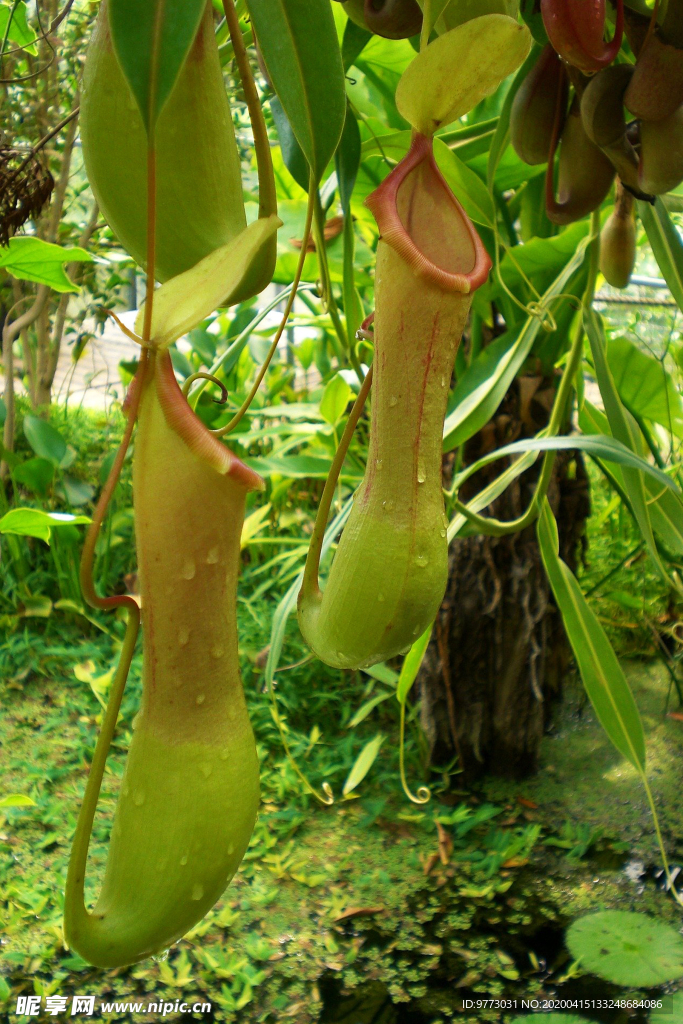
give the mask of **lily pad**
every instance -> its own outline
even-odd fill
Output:
[[[566,936],[567,945],[572,955],[587,971],[616,984],[632,987],[651,987],[683,976],[683,937],[669,925],[643,914],[625,911],[603,911],[580,918],[571,925]]]

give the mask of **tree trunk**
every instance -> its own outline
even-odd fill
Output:
[[[519,533],[503,537],[459,536],[451,546],[448,587],[420,675],[422,723],[427,736],[433,766],[459,762],[466,782],[486,772],[521,778],[535,769],[539,743],[549,720],[552,702],[561,695],[562,683],[568,665],[569,649],[542,565],[534,525]],[[536,434],[547,423],[554,394],[553,382],[529,375],[515,381],[497,414],[466,446],[464,464],[469,465],[488,452],[513,441]],[[558,522],[561,556],[574,571],[583,548],[585,525],[590,509],[588,478],[579,452],[558,451],[548,497]],[[531,500],[541,464],[541,458],[490,506],[487,513],[506,521],[521,515]],[[510,464],[502,459],[476,474],[461,492],[461,500],[468,501]]]

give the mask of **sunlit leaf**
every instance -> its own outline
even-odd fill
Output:
[[[58,292],[70,292],[77,293],[80,289],[68,278],[63,265],[73,262],[89,262],[93,259],[86,251],[78,247],[64,248],[32,236],[11,237],[8,248],[0,248],[0,268],[4,268],[15,278],[46,285]]]
[[[49,513],[38,509],[24,508],[15,508],[6,513],[0,520],[0,533],[14,534],[21,536],[31,536],[49,542],[52,529],[67,525],[74,525],[89,524],[91,520],[86,516],[61,513]]]
[[[269,241],[281,223],[275,215],[254,221],[232,241],[211,253],[189,270],[167,281],[154,294],[151,337],[155,346],[164,349],[190,330],[197,326],[222,304],[230,304],[240,292]],[[142,335],[145,314],[143,304],[135,323],[136,334]]]
[[[340,374],[336,374],[328,383],[325,388],[320,404],[320,411],[325,420],[332,426],[336,425],[344,413],[351,397],[351,387]]]
[[[489,14],[464,23],[435,40],[414,59],[401,78],[396,93],[396,104],[400,112],[412,126],[423,134],[430,135],[461,117],[497,88],[501,81],[518,68],[529,52],[531,39],[528,29],[513,19],[501,14]]]

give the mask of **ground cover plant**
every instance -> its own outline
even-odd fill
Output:
[[[682,38],[678,5],[595,4],[586,20],[575,0],[536,3],[337,0],[112,1],[0,4],[6,135],[1,141],[3,373],[1,490],[3,733],[3,888],[9,923],[0,994],[12,1010],[58,1007],[62,990],[123,995],[197,990],[212,1004],[209,1019],[385,1020],[515,1019],[518,1005],[487,1006],[481,998],[605,991],[616,1002],[595,1020],[654,1019],[664,994],[680,1012],[681,945],[676,784],[683,688],[679,669],[683,492],[680,481],[682,244],[678,233]],[[133,344],[109,406],[86,412],[53,392],[67,343],[74,368],[114,326]],[[635,281],[666,285],[666,315],[618,315],[617,290],[629,287]],[[571,797],[585,777],[635,815],[577,813]],[[544,780],[518,780],[562,762],[561,794]],[[576,758],[588,722],[596,775]],[[145,1010],[100,1006],[103,1017],[133,1019]],[[590,887],[600,863],[609,874],[604,892]],[[632,656],[657,658],[656,667],[623,667]]]

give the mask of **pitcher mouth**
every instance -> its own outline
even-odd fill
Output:
[[[158,365],[155,380],[157,395],[168,425],[179,435],[195,455],[209,464],[220,474],[228,477],[243,487],[245,491],[265,489],[265,482],[257,473],[245,464],[215,437],[211,434],[188,404],[177,383],[173,369],[169,351],[165,350],[157,354]]]
[[[485,283],[492,265],[490,258],[474,226],[447,183],[435,161],[432,139],[415,132],[409,151],[383,182],[365,201],[376,220],[382,240],[392,247],[418,275],[444,291],[468,294]]]

